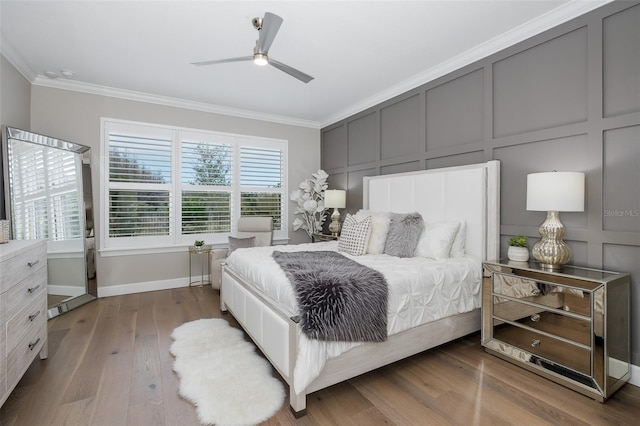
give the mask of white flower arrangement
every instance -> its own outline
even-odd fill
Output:
[[[324,192],[328,187],[327,179],[329,175],[323,170],[319,170],[312,174],[312,178],[307,179],[300,183],[299,188],[293,191],[290,195],[290,200],[297,203],[295,214],[301,216],[295,218],[293,222],[293,230],[296,231],[300,229],[304,229],[311,238],[315,233],[320,233],[325,219]]]

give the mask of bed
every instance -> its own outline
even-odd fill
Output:
[[[237,250],[230,256],[223,268],[220,301],[222,311],[231,313],[288,384],[290,408],[297,417],[306,412],[306,396],[311,393],[479,330],[481,322],[480,313],[482,270],[482,260],[499,258],[499,161],[491,161],[479,164],[363,178],[363,209],[376,212],[419,213],[426,223],[456,221],[465,225],[464,252],[460,257],[432,260],[393,257],[386,255],[345,256],[381,272],[389,282],[388,335],[384,342],[327,342],[310,339],[302,332],[298,308],[286,276],[272,257],[273,251],[327,252],[336,250],[337,242],[266,247]],[[393,289],[399,276],[417,284],[422,277],[434,275],[441,288],[451,289],[454,301],[446,308],[432,308],[429,301],[436,292],[422,289],[414,283],[404,294],[395,294]],[[417,315],[403,317],[405,310],[416,311]]]

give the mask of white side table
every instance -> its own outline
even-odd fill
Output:
[[[203,289],[205,284],[210,286],[211,282],[211,274],[210,253],[212,249],[211,245],[204,245],[200,246],[189,246],[189,288],[192,285],[199,285]],[[192,257],[195,255],[200,257],[200,280],[194,280],[192,274]],[[205,263],[206,265],[206,272],[207,280],[205,280]]]

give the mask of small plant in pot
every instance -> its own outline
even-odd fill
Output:
[[[194,245],[198,251],[202,250],[203,244],[204,246],[204,241],[202,240],[195,240]]]
[[[508,256],[509,260],[521,262],[525,262],[529,260],[529,250],[528,237],[523,235],[514,235],[509,241]]]

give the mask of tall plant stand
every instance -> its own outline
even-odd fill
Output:
[[[210,253],[212,249],[211,245],[204,245],[200,246],[189,246],[189,288],[193,285],[199,285],[202,290],[205,284],[207,285],[211,285],[211,270]],[[193,259],[191,258],[195,255],[200,257],[200,280],[193,280],[192,267]],[[205,263],[206,265],[206,275],[205,272]],[[205,280],[205,275],[207,276],[207,280]]]

